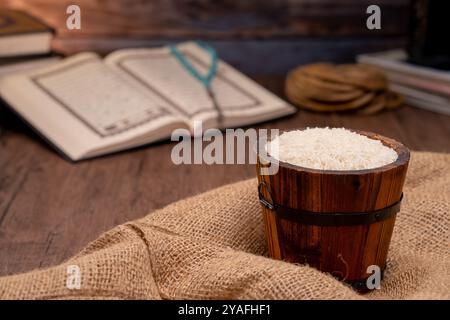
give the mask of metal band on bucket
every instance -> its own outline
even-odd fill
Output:
[[[278,218],[279,218],[307,225],[330,226],[341,226],[366,225],[385,220],[394,216],[400,209],[400,205],[403,197],[402,193],[400,200],[389,206],[378,210],[365,212],[318,212],[310,211],[288,207],[277,204],[273,201],[272,193],[266,183],[263,180],[258,187],[259,200],[262,205],[276,214]],[[266,199],[263,195],[263,187],[270,196],[270,200]]]

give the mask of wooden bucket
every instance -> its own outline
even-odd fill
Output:
[[[266,155],[258,154],[257,169],[260,199],[264,218],[269,255],[274,258],[294,263],[307,264],[321,271],[330,273],[339,279],[348,283],[361,292],[368,291],[366,281],[369,276],[368,267],[374,265],[379,267],[382,273],[385,270],[388,250],[397,212],[399,211],[405,177],[409,160],[409,150],[399,142],[373,133],[354,131],[373,139],[377,139],[397,152],[398,158],[395,162],[378,168],[364,170],[342,171],[309,169],[278,161],[279,171],[273,175],[261,175],[261,168],[277,160]]]

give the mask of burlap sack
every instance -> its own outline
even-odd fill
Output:
[[[255,179],[226,186],[189,199],[178,202],[151,214],[142,219],[119,226],[101,236],[77,255],[62,265],[43,270],[37,270],[24,274],[0,278],[0,297],[4,299],[78,299],[82,298],[147,299],[380,299],[450,299],[450,155],[415,152],[412,156],[402,209],[398,216],[390,249],[388,265],[381,289],[362,296],[330,276],[308,267],[295,265],[266,258],[266,247],[260,207],[257,196]],[[70,289],[66,288],[67,268],[70,264],[79,266],[81,273],[81,289]]]

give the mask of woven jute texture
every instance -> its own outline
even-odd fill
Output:
[[[0,278],[0,298],[7,299],[185,299],[450,299],[450,154],[422,153],[414,152],[412,157],[404,191],[404,199],[401,211],[398,215],[390,248],[386,273],[380,289],[362,296],[332,277],[309,267],[268,259],[260,206],[257,196],[255,179],[245,181],[222,187],[194,197],[172,204],[141,219],[121,225],[102,235],[77,255],[61,265],[24,274]],[[77,265],[81,273],[81,289],[68,289],[66,284],[68,265]]]

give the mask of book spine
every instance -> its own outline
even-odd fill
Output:
[[[367,55],[362,55],[357,58],[358,63],[366,64],[376,68],[380,69],[385,72],[396,72],[402,74],[406,76],[415,77],[420,77],[427,80],[431,80],[441,82],[450,85],[450,73],[436,70],[424,67],[419,67],[411,65],[401,61],[394,61],[378,57]]]
[[[421,77],[415,77],[405,76],[404,74],[393,72],[385,72],[389,82],[398,84],[425,91],[434,94],[445,97],[450,98],[450,85],[446,83],[439,82],[432,80],[428,80]]]

